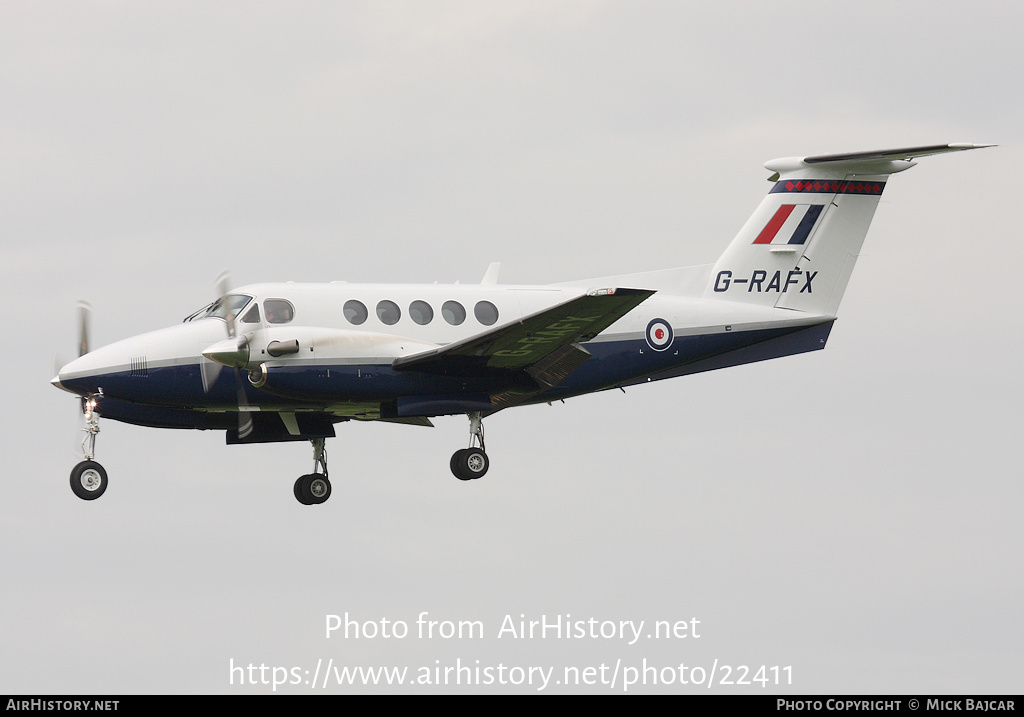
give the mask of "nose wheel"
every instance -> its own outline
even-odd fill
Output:
[[[331,494],[332,489],[327,472],[326,454],[324,444],[325,438],[311,439],[314,452],[314,473],[301,476],[295,481],[293,492],[296,499],[303,505],[314,505],[321,504],[327,501]]]
[[[97,462],[90,460],[85,460],[76,465],[73,469],[70,476],[70,486],[75,495],[84,500],[93,500],[99,498],[106,490],[108,481],[105,469]]]
[[[452,456],[450,462],[451,471],[459,480],[466,481],[477,479],[485,475],[489,467],[489,460],[486,454],[484,444],[484,434],[481,415],[478,411],[468,415],[470,422],[470,447],[456,451]]]

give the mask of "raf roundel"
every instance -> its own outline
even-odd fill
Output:
[[[663,351],[667,349],[671,346],[673,339],[673,332],[669,323],[665,319],[656,318],[649,323],[646,330],[646,341],[651,348],[657,351]]]

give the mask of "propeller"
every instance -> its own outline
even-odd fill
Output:
[[[89,333],[89,324],[91,312],[91,304],[80,299],[77,303],[77,311],[79,330],[79,339],[78,356],[80,357],[88,353]],[[68,363],[65,356],[55,350],[51,355],[51,383],[61,388],[59,381],[59,371]]]
[[[218,298],[223,298],[229,293],[231,288],[230,283],[230,276],[228,271],[224,269],[218,276],[215,281]]]
[[[81,299],[77,301],[76,306],[78,321],[79,335],[78,356],[82,358],[89,350],[89,328],[91,320],[92,307],[89,302]],[[81,409],[83,416],[88,416],[91,414],[89,402],[93,399],[83,396],[81,399]]]
[[[92,308],[88,302],[80,299],[77,303],[77,308],[79,328],[79,358],[89,352],[89,325],[91,316]]]
[[[222,369],[223,365],[203,356],[200,365],[204,393],[208,393],[218,377]],[[218,299],[214,303],[214,305],[224,301],[230,289],[229,273],[225,270],[219,275],[215,281],[215,287]],[[228,331],[229,337],[233,337],[233,317],[228,319]]]
[[[246,398],[242,368],[236,363],[233,367],[237,392],[238,417],[239,421],[238,432],[240,438],[244,438],[251,434],[253,427],[253,421],[249,411],[249,405]],[[204,359],[201,363],[201,369],[204,391],[208,392],[222,369],[222,364],[214,361],[204,355]],[[230,277],[228,271],[222,271],[215,282],[219,302],[225,302],[230,291]],[[235,311],[226,311],[225,316],[228,338],[232,339],[236,338]],[[237,340],[237,350],[241,351],[244,347],[247,354],[248,340],[243,336]]]
[[[79,427],[79,432],[84,431],[88,434],[85,439],[78,443],[76,453],[80,451],[85,453],[87,458],[91,460],[95,444],[95,436],[99,431],[98,422],[93,413],[96,403],[95,397],[91,395],[79,395],[80,409],[80,417],[77,422]],[[92,307],[87,301],[79,300],[76,305],[76,310],[78,329],[78,358],[82,357],[89,352],[89,341]],[[68,363],[63,355],[58,352],[54,352],[51,357],[52,383],[59,388],[71,391],[60,384],[60,371]]]

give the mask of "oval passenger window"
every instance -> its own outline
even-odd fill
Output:
[[[465,320],[466,316],[466,312],[463,306],[459,303],[455,301],[446,301],[442,306],[442,315],[446,322],[452,325],[461,325]]]
[[[353,299],[346,302],[343,309],[345,317],[351,324],[360,325],[364,323],[368,317],[368,311],[366,307],[362,302]]]
[[[381,322],[387,325],[393,325],[397,323],[401,316],[401,312],[397,304],[389,300],[382,300],[377,304],[376,311],[377,315]]]
[[[475,305],[474,312],[476,319],[482,324],[490,326],[497,322],[498,318],[498,311],[493,303],[486,301],[480,301]]]
[[[433,311],[431,306],[425,301],[417,300],[411,303],[409,307],[409,314],[415,323],[421,325],[427,325],[433,320]]]

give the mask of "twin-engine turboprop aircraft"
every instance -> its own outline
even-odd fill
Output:
[[[716,264],[549,285],[498,285],[498,265],[492,264],[480,285],[256,284],[231,290],[222,278],[216,300],[175,326],[89,351],[86,309],[82,309],[80,357],[60,369],[52,384],[81,396],[85,420],[84,459],[71,472],[71,488],[86,501],[102,496],[108,484],[105,469],[93,460],[100,416],[143,426],[223,430],[228,444],[310,440],[314,451],[314,471],[295,480],[294,495],[304,505],[324,503],[331,494],[324,444],[339,422],[355,419],[431,426],[430,417],[465,413],[470,419],[470,445],[452,454],[450,469],[461,480],[477,479],[488,471],[482,419],[500,410],[824,348],[842,296],[888,176],[912,167],[917,157],[991,145],[950,144],[871,152],[772,160],[764,166],[774,173],[772,188]]]

